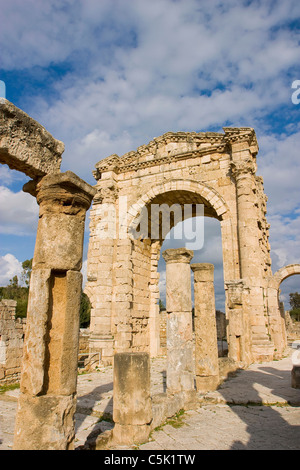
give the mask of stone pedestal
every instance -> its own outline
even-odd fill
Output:
[[[193,251],[182,248],[183,249],[170,249],[163,252],[163,257],[166,262],[166,299],[167,321],[167,393],[171,395],[182,392],[187,396],[194,394],[194,370],[193,347],[192,318],[191,287],[191,283],[190,262],[193,256]]]
[[[114,444],[129,445],[136,443],[137,444],[148,440],[150,429],[150,425],[152,418],[152,411],[150,393],[150,361],[148,353],[125,353],[116,353],[114,356],[114,377],[113,390],[114,398],[113,417],[115,424],[113,431],[112,439]]]
[[[195,316],[194,320],[195,326],[195,370],[197,391],[203,393],[217,389],[219,381],[218,350],[217,339],[216,317],[215,304],[214,281],[214,267],[212,264],[204,263],[202,264],[192,264],[191,268],[194,273],[194,294]]]
[[[20,394],[16,419],[14,445],[14,450],[63,450],[72,449],[75,432],[74,415],[76,408],[76,397],[79,331],[79,315],[82,280],[81,273],[85,215],[94,194],[94,189],[70,172],[45,176],[35,185],[32,181],[23,188],[37,197],[37,201],[40,206],[40,215],[31,276],[20,388]]]

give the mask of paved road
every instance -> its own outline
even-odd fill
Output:
[[[251,365],[247,370],[239,371],[236,376],[229,379],[216,391],[205,395],[197,410],[189,411],[153,432],[149,442],[140,446],[140,450],[231,450],[236,449],[259,450],[300,450],[300,390],[291,388],[291,356],[279,361]],[[113,427],[109,417],[112,412],[112,387],[113,373],[112,368],[108,367],[98,372],[78,376],[78,404],[76,416],[76,447],[83,445],[88,437]],[[14,421],[17,403],[18,390],[0,396],[0,450],[12,449]],[[159,358],[152,361],[151,377],[153,394],[164,391],[165,359]],[[99,421],[99,417],[104,414],[104,420]]]

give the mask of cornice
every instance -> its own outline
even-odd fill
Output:
[[[182,160],[220,153],[222,154],[230,152],[231,143],[242,142],[247,142],[247,145],[253,145],[257,144],[255,132],[252,128],[224,128],[224,133],[206,132],[197,133],[195,132],[179,132],[175,133],[169,132],[152,140],[146,145],[138,147],[136,151],[132,151],[125,154],[121,157],[116,154],[114,154],[98,162],[95,166],[96,169],[93,174],[96,180],[100,179],[102,172],[112,171],[117,174],[130,171],[134,171],[159,165],[166,164]],[[186,151],[175,150],[174,153],[162,154],[161,149],[169,143],[186,144],[190,149]]]

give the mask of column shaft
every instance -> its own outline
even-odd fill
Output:
[[[35,187],[35,194],[40,207],[40,213],[30,286],[26,328],[18,408],[16,417],[14,447],[17,450],[61,450],[72,449],[75,434],[74,417],[76,406],[76,398],[79,328],[79,314],[82,279],[81,272],[85,215],[95,191],[71,172],[45,176]]]
[[[197,391],[204,392],[216,389],[219,382],[218,349],[217,340],[216,315],[215,306],[214,279],[214,266],[211,264],[193,264],[191,267],[194,273],[194,294],[195,316],[194,320],[195,324],[195,370]]]
[[[194,391],[194,374],[192,320],[191,287],[190,261],[193,256],[193,252],[185,249],[169,249],[164,252],[163,256],[166,262],[166,298],[167,320],[167,393],[172,394],[182,392],[189,393]]]

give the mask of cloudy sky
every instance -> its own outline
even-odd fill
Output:
[[[0,0],[0,79],[6,83],[6,98],[45,126],[52,135],[65,143],[62,170],[71,170],[93,185],[92,171],[96,162],[114,153],[121,155],[169,131],[222,131],[223,126],[249,126],[255,128],[260,148],[258,159],[258,174],[263,176],[268,200],[268,220],[271,225],[270,237],[273,272],[284,265],[300,261],[300,163],[299,154],[300,132],[300,106],[295,81],[300,80],[300,0],[227,0],[58,0]],[[22,186],[27,179],[3,165],[0,169],[0,285],[6,285],[14,273],[20,273],[22,261],[33,256],[38,209],[32,197],[22,193]],[[206,224],[206,240],[203,249],[196,252],[194,261],[213,262],[216,268],[217,303],[221,308],[224,295],[222,276],[222,254],[219,224],[209,220]],[[283,297],[288,301],[288,292],[300,290],[299,276],[293,276],[282,284]],[[88,230],[87,226],[85,249],[86,258]]]

